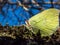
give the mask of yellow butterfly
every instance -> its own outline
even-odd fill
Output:
[[[52,8],[49,9],[45,10],[39,13],[32,17],[28,20],[29,24],[29,27],[27,24],[27,28],[30,29],[32,27],[31,31],[33,31],[35,35],[36,34],[37,34],[40,29],[41,36],[49,36],[53,34],[59,27],[59,13],[58,9]]]

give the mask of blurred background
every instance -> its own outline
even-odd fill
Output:
[[[48,37],[43,37],[42,39],[40,32],[40,31],[35,35],[24,26],[23,24],[25,24],[25,21],[28,20],[33,16],[39,13],[44,10],[51,8],[55,8],[59,10],[60,10],[60,0],[0,0],[0,45],[60,45],[60,31],[56,31],[54,34],[49,37],[47,36]],[[20,26],[21,25],[23,26]]]
[[[44,10],[51,8],[55,8],[60,10],[60,0],[0,0],[0,24],[4,26],[7,24],[10,26],[18,26],[26,23],[24,22],[27,20],[38,13],[39,13]]]

